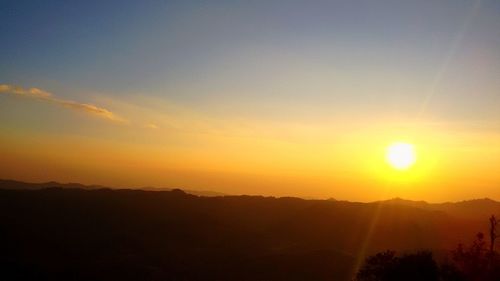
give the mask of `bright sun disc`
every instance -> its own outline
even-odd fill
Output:
[[[416,161],[416,155],[415,150],[413,145],[408,143],[397,142],[390,145],[387,150],[386,157],[387,162],[394,168],[398,170],[405,170],[411,167]]]

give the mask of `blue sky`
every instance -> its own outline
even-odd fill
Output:
[[[394,78],[378,77],[373,92],[382,91],[394,82],[421,85],[421,96],[415,98],[415,102],[424,99],[426,89],[446,64],[438,89],[445,93],[436,102],[475,101],[466,92],[481,91],[487,105],[493,100],[497,102],[500,41],[500,4],[496,1],[385,1],[230,1],[192,2],[178,1],[6,1],[2,6],[0,17],[2,44],[0,75],[4,83],[65,90],[66,95],[78,95],[74,89],[98,91],[114,95],[142,93],[190,103],[225,100],[236,104],[240,101],[295,98],[300,100],[337,98],[353,104],[359,102],[351,95],[369,95],[353,88],[350,92],[314,91],[314,87],[305,87],[296,93],[280,86],[292,69],[288,83],[297,83],[297,77],[317,76],[310,83],[352,84],[365,82],[382,72]],[[379,93],[381,101],[398,99],[397,94]],[[348,81],[354,75],[358,81]]]

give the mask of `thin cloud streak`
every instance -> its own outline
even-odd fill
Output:
[[[116,115],[112,112],[104,108],[99,107],[91,104],[81,103],[74,101],[61,99],[57,98],[51,93],[38,88],[30,88],[26,89],[21,87],[5,84],[0,84],[0,93],[16,95],[32,98],[56,104],[73,110],[85,112],[114,122],[121,122],[119,123],[127,122],[126,120]]]
[[[152,129],[154,130],[159,129],[159,126],[155,124],[151,123],[148,124],[147,125],[146,123],[145,128]]]

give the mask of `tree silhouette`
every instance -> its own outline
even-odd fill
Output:
[[[408,254],[398,257],[394,251],[386,251],[367,258],[363,266],[356,276],[356,281],[390,281],[401,280],[416,281],[420,280],[431,281],[435,280],[448,281],[500,281],[500,258],[498,254],[495,250],[495,241],[498,236],[496,230],[498,222],[494,215],[489,218],[490,226],[490,244],[488,245],[484,234],[480,232],[476,234],[476,238],[469,247],[460,243],[455,250],[451,251],[451,261],[446,262],[439,266],[437,265],[430,252],[419,252],[412,254]]]
[[[493,253],[495,249],[495,241],[498,236],[496,230],[496,226],[497,228],[498,221],[494,215],[492,215],[489,220],[490,222],[490,252]]]
[[[396,281],[400,280],[415,281],[439,281],[439,268],[437,264],[434,260],[431,252],[425,251],[404,255],[398,258],[393,251],[387,251],[375,255],[368,258],[356,277],[356,281]]]
[[[490,249],[487,248],[483,233],[478,233],[476,236],[476,240],[467,248],[460,244],[458,246],[456,250],[452,251],[452,257],[454,264],[459,272],[465,277],[465,280],[478,281],[496,281],[500,280],[500,260],[498,255],[490,245]]]
[[[356,281],[378,281],[387,280],[389,272],[394,266],[396,259],[395,252],[389,250],[384,252],[383,252],[367,258],[363,266],[357,274]]]
[[[487,253],[486,244],[483,233],[478,233],[476,237],[471,246],[467,247],[466,248],[463,244],[459,244],[456,249],[452,251],[452,259],[455,265],[458,269],[466,278],[466,280],[486,280],[484,276],[487,270],[488,266],[488,258]]]

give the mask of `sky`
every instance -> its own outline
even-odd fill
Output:
[[[495,0],[447,0],[256,1],[7,1],[0,5],[0,172],[0,178],[39,182],[46,181],[75,182],[122,187],[154,186],[216,191],[231,194],[252,194],[366,201],[399,197],[437,202],[489,197],[500,201],[500,2]],[[417,160],[409,170],[399,171],[390,167],[384,159],[388,145],[395,142],[408,142],[416,148]]]

